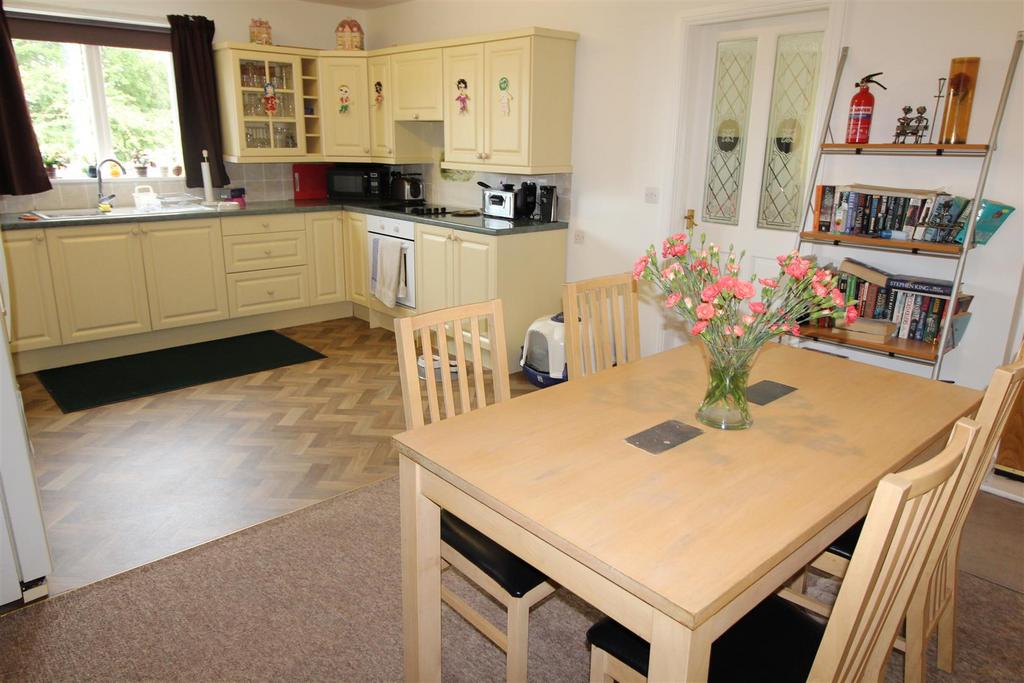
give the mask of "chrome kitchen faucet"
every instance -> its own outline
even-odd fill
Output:
[[[111,200],[117,195],[112,194],[104,196],[103,192],[102,173],[102,168],[105,163],[111,162],[117,165],[126,176],[127,172],[125,168],[120,162],[113,158],[108,158],[101,161],[96,165],[97,181],[97,186],[98,190],[97,195],[98,199],[97,204],[102,204]]]

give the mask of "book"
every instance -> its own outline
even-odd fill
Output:
[[[851,258],[845,258],[840,264],[839,271],[850,274],[874,284],[880,287],[886,287],[888,279],[895,276],[879,268]]]
[[[908,293],[904,300],[904,307],[902,313],[898,335],[900,338],[907,339],[912,321],[915,299],[914,295]]]
[[[891,289],[903,290],[931,295],[950,296],[954,282],[948,280],[918,276],[900,275],[893,275],[888,278],[885,286]]]
[[[830,185],[819,186],[818,203],[815,214],[815,224],[818,231],[827,232],[831,231],[831,227],[835,196],[835,187]]]
[[[974,244],[986,245],[1006,219],[1015,209],[1010,206],[986,199],[982,199],[981,205],[976,218],[974,237]],[[955,238],[956,243],[963,244],[966,234],[966,226],[962,224]]]

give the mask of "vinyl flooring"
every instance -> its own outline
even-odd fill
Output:
[[[398,461],[389,437],[405,428],[393,333],[351,317],[281,330],[288,336],[327,355],[325,359],[65,415],[61,413],[34,375],[19,376],[34,451],[34,464],[54,565],[49,581],[51,594],[61,593],[396,474]],[[533,390],[517,373],[512,380],[514,396]]]

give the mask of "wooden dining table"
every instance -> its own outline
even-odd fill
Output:
[[[649,681],[699,681],[707,679],[712,642],[760,601],[776,591],[865,513],[879,479],[941,449],[956,419],[973,414],[981,400],[980,391],[900,373],[821,353],[771,343],[761,351],[750,376],[751,385],[765,379],[794,389],[764,405],[752,405],[753,426],[743,431],[722,431],[701,425],[694,416],[706,386],[706,371],[698,346],[690,344],[599,373],[399,434],[395,439],[400,455],[404,662],[406,681],[441,680],[439,510],[446,509],[651,643]],[[655,455],[629,443],[626,439],[672,419],[702,431],[683,443]]]

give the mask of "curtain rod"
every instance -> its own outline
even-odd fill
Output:
[[[113,18],[97,19],[74,15],[61,14],[25,9],[8,9],[4,11],[8,18],[31,21],[42,21],[93,27],[126,30],[146,31],[157,33],[169,33],[170,29],[166,23],[161,24],[156,20],[134,19],[119,19]]]

